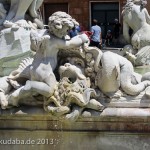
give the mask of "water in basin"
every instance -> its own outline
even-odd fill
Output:
[[[149,66],[145,66],[135,67],[134,70],[136,72],[143,75],[144,73],[149,72],[150,72],[150,66],[148,65]]]

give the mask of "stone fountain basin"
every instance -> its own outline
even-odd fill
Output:
[[[11,149],[20,150],[18,149],[26,150],[27,148],[32,149],[41,149],[62,150],[70,150],[70,148],[74,150],[81,150],[85,149],[98,150],[96,149],[105,150],[120,150],[118,149],[127,150],[134,150],[132,149],[141,150],[146,150],[150,149],[150,112],[149,108],[142,109],[140,108],[107,108],[101,113],[96,113],[94,117],[82,118],[78,119],[77,122],[70,123],[65,121],[61,118],[54,118],[49,115],[44,113],[42,108],[28,107],[21,107],[11,110],[7,111],[1,111],[0,122],[0,142],[3,143],[4,141],[10,143],[4,144],[0,144],[1,149],[13,150]],[[12,115],[9,114],[11,111]]]

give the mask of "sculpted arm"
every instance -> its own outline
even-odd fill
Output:
[[[130,42],[130,37],[129,32],[129,28],[128,24],[124,21],[123,22],[123,35],[125,39],[129,44]]]
[[[72,48],[81,46],[83,44],[88,42],[89,40],[86,34],[80,34],[82,35],[78,35],[74,37],[70,40],[66,41],[68,40],[64,40],[60,39],[58,43],[58,47],[63,49],[64,48]]]
[[[150,23],[150,17],[148,12],[147,9],[144,9],[145,17],[146,17],[146,21],[149,25]]]
[[[40,33],[36,31],[32,31],[30,34],[31,47],[30,45],[31,49],[31,50],[36,51],[38,51],[40,49],[45,48],[45,44],[48,43],[49,43],[50,37],[49,35],[45,34],[45,31],[47,30],[41,30]]]

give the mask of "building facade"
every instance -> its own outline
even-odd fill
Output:
[[[57,11],[64,11],[68,13],[74,18],[83,26],[85,30],[89,30],[89,29],[91,25],[91,21],[93,18],[98,20],[104,34],[102,35],[105,35],[108,29],[112,29],[113,24],[115,17],[116,19],[117,17],[122,25],[122,14],[121,16],[122,9],[124,5],[126,2],[126,0],[54,0],[44,0],[43,7],[42,11],[43,13],[45,24],[49,23],[48,22],[48,17],[53,13]],[[148,4],[147,3],[147,8],[150,14],[150,0],[147,0]]]

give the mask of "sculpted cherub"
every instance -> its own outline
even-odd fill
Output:
[[[68,31],[69,30],[77,24],[78,24],[72,17],[64,12],[56,12],[49,17],[49,30],[44,30],[39,33],[35,31],[31,33],[31,49],[37,52],[36,53],[36,54],[33,61],[31,65],[29,65],[26,69],[26,75],[28,72],[29,79],[24,86],[23,86],[12,93],[8,100],[8,103],[12,105],[17,106],[19,101],[22,97],[35,92],[42,95],[47,98],[51,96],[54,92],[54,88],[57,82],[55,76],[53,72],[57,65],[57,55],[60,49],[66,49],[78,47],[85,43],[86,42],[88,42],[88,37],[84,34],[79,35],[69,40],[65,40],[65,36],[67,35]],[[21,75],[21,72],[17,72],[19,73],[14,73],[16,74],[10,78],[15,80],[15,79]]]

